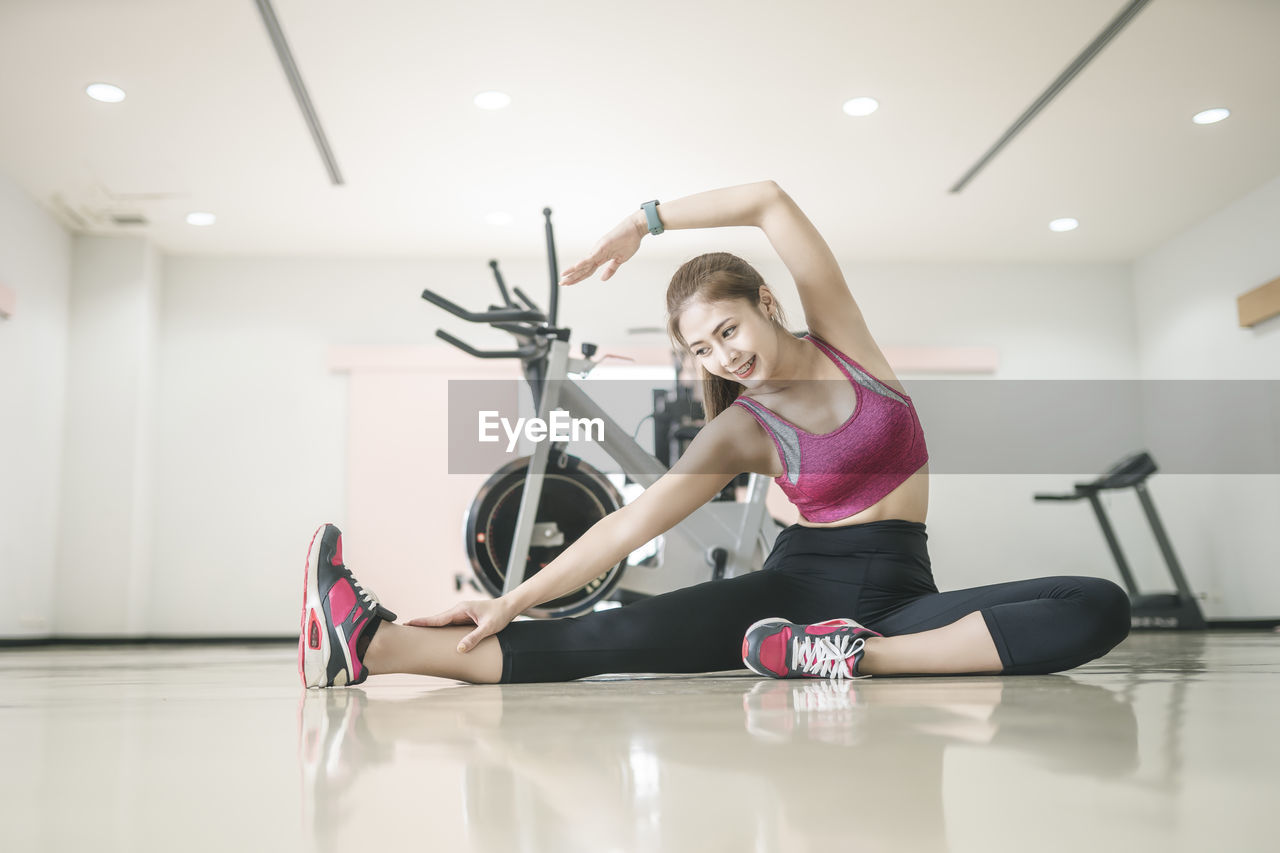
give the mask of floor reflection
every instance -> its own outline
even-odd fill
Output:
[[[364,689],[305,692],[299,710],[299,751],[305,824],[317,849],[333,849],[357,835],[364,819],[351,808],[353,791],[370,779],[364,802],[386,791],[456,785],[461,813],[441,815],[425,792],[419,814],[401,817],[420,823],[427,838],[446,823],[459,823],[468,849],[475,851],[800,850],[825,842],[872,850],[948,850],[944,795],[958,783],[944,774],[944,756],[951,750],[978,750],[1014,756],[1023,765],[1061,776],[1102,779],[1130,776],[1138,766],[1138,725],[1131,701],[1123,693],[1058,675],[1032,678],[880,679],[855,682],[763,681],[740,677],[607,680],[556,685],[460,686],[423,691]]]

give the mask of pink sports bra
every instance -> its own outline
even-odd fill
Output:
[[[805,336],[834,362],[855,386],[857,401],[853,414],[836,430],[820,435],[806,432],[753,399],[741,395],[732,403],[747,408],[773,439],[783,464],[784,474],[774,479],[808,522],[829,522],[847,518],[874,505],[929,461],[922,427],[910,397],[885,385],[844,354],[809,333]]]

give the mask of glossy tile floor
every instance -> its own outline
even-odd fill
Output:
[[[0,652],[0,805],[4,851],[372,850],[382,847],[468,851],[913,851],[1272,851],[1280,849],[1280,634],[1214,633],[1203,636],[1136,634],[1106,659],[1066,675],[1006,678],[872,679],[846,684],[767,681],[737,673],[700,677],[611,678],[557,685],[477,686],[403,677],[374,678],[361,688],[306,692],[297,684],[295,648],[283,647],[58,648]]]

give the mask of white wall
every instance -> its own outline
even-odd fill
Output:
[[[0,282],[17,294],[15,316],[0,322],[0,591],[0,637],[46,636],[52,628],[54,608],[53,585],[64,414],[68,303],[70,283],[71,237],[6,177],[0,173]]]
[[[1236,297],[1280,275],[1280,177],[1276,178],[1134,262],[1133,283],[1138,317],[1139,363],[1144,379],[1207,379],[1280,380],[1280,317],[1248,330],[1238,327]],[[1207,475],[1167,475],[1152,483],[1192,585],[1208,595],[1206,611],[1234,618],[1276,618],[1280,612],[1280,475]],[[1273,472],[1280,457],[1280,423],[1272,430],[1271,457],[1260,462]]]
[[[159,253],[143,238],[77,236],[73,243],[66,409],[56,587],[55,633],[65,636],[129,636],[149,633],[145,610],[149,594],[152,510],[156,338],[161,269]]]

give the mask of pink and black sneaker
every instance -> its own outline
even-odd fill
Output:
[[[343,563],[341,533],[337,527],[326,523],[317,530],[310,544],[304,582],[304,599],[299,647],[299,672],[307,688],[353,685],[363,682],[369,674],[362,661],[363,652],[382,621],[396,621],[396,615],[383,606],[371,592],[365,590]]]
[[[755,623],[746,632],[743,643],[743,661],[748,668],[760,675],[776,678],[827,678],[836,679],[869,677],[858,672],[858,666],[863,656],[867,638],[883,636],[850,619],[835,619],[808,625],[792,623],[780,618],[769,618]]]

